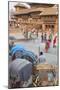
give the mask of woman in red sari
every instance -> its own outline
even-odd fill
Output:
[[[56,35],[53,41],[53,47],[56,47],[57,36]]]
[[[45,46],[45,51],[47,54],[49,47],[50,49],[50,40],[47,40]]]

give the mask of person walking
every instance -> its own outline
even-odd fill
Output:
[[[44,41],[48,40],[47,39],[47,34],[45,32],[44,37]]]
[[[52,40],[52,33],[50,33],[49,37],[50,43]]]
[[[53,48],[56,47],[57,37],[56,35],[55,38],[53,40]]]
[[[41,42],[43,42],[44,37],[43,36],[43,32],[41,35]]]
[[[50,40],[47,40],[45,44],[45,51],[47,54],[49,47],[50,49]]]

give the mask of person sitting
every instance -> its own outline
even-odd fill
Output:
[[[44,54],[42,53],[44,52],[40,52],[39,55],[38,60],[40,64],[42,64],[46,63],[46,58]]]

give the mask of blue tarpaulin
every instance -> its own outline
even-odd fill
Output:
[[[36,59],[36,57],[34,53],[30,51],[25,51],[24,54],[25,57],[30,57],[31,59],[32,64]]]
[[[28,51],[23,47],[25,46],[19,45],[18,44],[14,46],[11,51],[12,57],[15,53],[16,58],[21,58],[26,59],[32,62],[33,63],[36,61],[36,57],[34,53],[30,51]]]
[[[24,51],[25,50],[24,46],[18,44],[14,46],[11,50],[12,56],[15,52],[16,54],[16,51],[21,50],[19,51]]]

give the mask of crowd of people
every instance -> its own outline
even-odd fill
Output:
[[[45,33],[47,32],[43,33],[44,32],[40,33],[42,35],[40,37],[39,35],[39,33],[35,31],[38,31],[34,29],[32,31],[26,32],[28,31],[24,32],[24,34],[25,38],[35,40],[39,37],[41,38],[39,39],[41,39],[41,43],[43,43],[44,41],[45,45],[45,51],[48,52],[49,47],[50,49],[51,42],[53,44],[53,48],[57,47],[56,46],[57,40],[57,35],[53,35],[53,33],[51,31],[50,34]]]
[[[48,53],[48,51],[51,45],[52,42],[53,44],[53,48],[57,47],[56,46],[57,40],[57,33],[54,37],[52,33],[49,34],[49,35],[45,32],[46,33],[41,33],[40,40],[41,38],[41,43],[45,42],[43,43],[45,43],[45,52]],[[43,53],[44,52],[39,52],[39,56],[38,59],[40,63],[44,62],[42,63],[46,62],[45,57]],[[10,51],[13,46],[14,46],[14,42],[11,42],[11,44],[9,44]],[[32,33],[34,33],[34,32],[35,31],[31,32]],[[35,33],[35,34],[36,34],[37,33]],[[30,37],[31,37],[31,36],[30,35]]]

